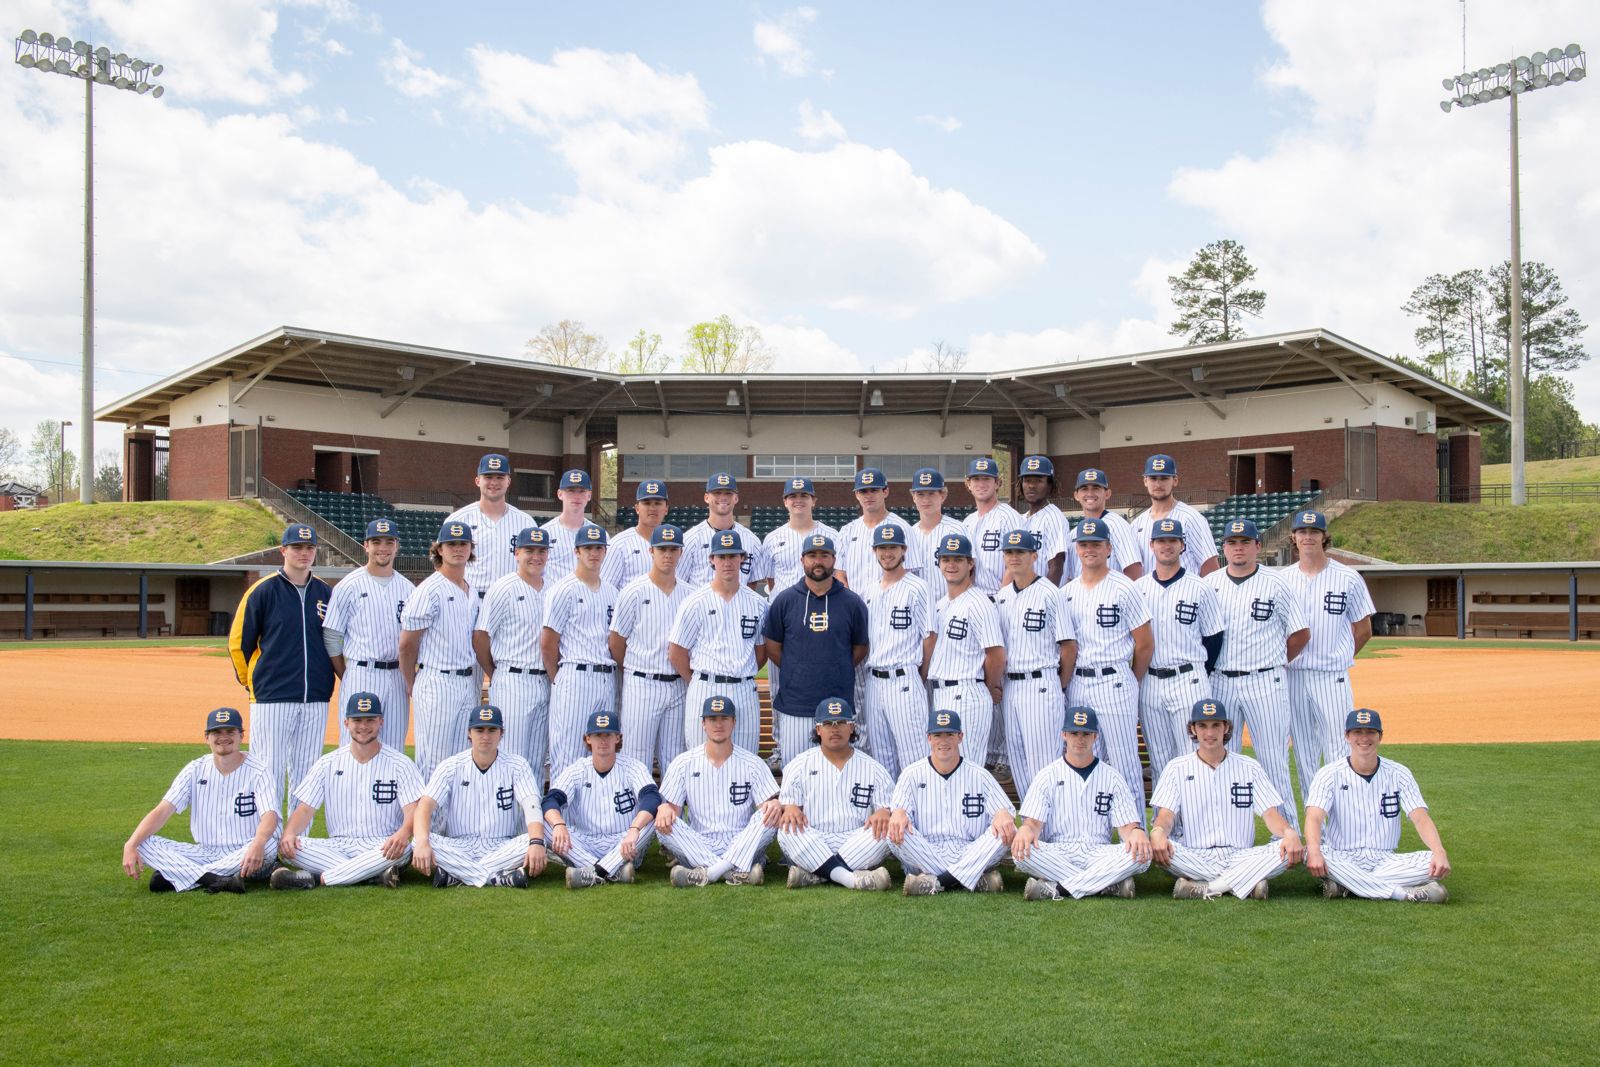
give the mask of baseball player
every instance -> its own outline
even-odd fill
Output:
[[[548,753],[550,733],[549,720],[550,682],[539,647],[544,615],[545,576],[551,537],[547,530],[531,526],[519,532],[513,542],[517,570],[493,583],[480,604],[472,637],[476,661],[488,683],[488,702],[502,709],[505,727],[501,749],[524,757],[535,770],[536,780],[543,773]]]
[[[922,578],[908,573],[904,565],[907,535],[902,527],[886,522],[874,531],[874,550],[882,577],[859,590],[868,615],[868,652],[865,664],[864,696],[867,713],[879,729],[873,740],[873,754],[893,778],[904,767],[927,756],[925,727],[929,708],[926,670],[935,642],[935,599]]]
[[[556,494],[562,505],[561,513],[544,522],[541,527],[550,535],[550,553],[545,575],[553,586],[572,573],[576,567],[576,551],[579,537],[590,524],[586,514],[592,495],[592,481],[587,471],[571,469],[563,472],[558,482]]]
[[[1022,516],[1028,528],[1038,535],[1041,543],[1036,564],[1036,571],[1054,586],[1061,585],[1069,543],[1070,526],[1063,512],[1052,500],[1056,490],[1053,462],[1045,455],[1028,455],[1022,461],[1020,467],[1020,487],[1027,509]]]
[[[414,763],[402,753],[380,741],[384,714],[379,696],[357,692],[346,699],[345,725],[351,741],[320,758],[294,791],[297,803],[284,828],[278,854],[299,868],[278,867],[269,878],[272,889],[308,889],[324,886],[351,885],[372,880],[387,888],[397,888],[410,854],[415,811],[424,786]],[[307,837],[318,808],[323,810],[325,837]]]
[[[802,546],[807,539],[819,533],[838,542],[838,531],[826,524],[815,521],[813,514],[816,498],[814,484],[810,478],[794,477],[784,484],[783,503],[789,515],[789,520],[766,535],[762,544],[770,560],[772,584],[771,590],[774,594],[802,581],[805,569],[801,563]]]
[[[123,847],[122,868],[130,878],[140,878],[144,865],[151,867],[150,892],[184,891],[199,885],[209,893],[246,891],[245,879],[265,871],[276,857],[279,802],[271,772],[257,756],[241,751],[243,716],[233,708],[218,708],[207,714],[204,733],[211,753],[187,764],[175,778],[161,801],[142,819]],[[156,835],[173,815],[190,809],[189,826],[195,843],[189,844]]]
[[[916,573],[932,587],[942,582],[934,561],[934,551],[942,538],[951,534],[964,534],[964,528],[959,521],[945,514],[943,509],[948,493],[943,474],[936,468],[919,468],[913,473],[910,486],[911,497],[918,513],[918,521],[907,531],[908,545],[905,557],[921,559],[926,565]],[[914,727],[920,737],[924,723],[919,719]]]
[[[1078,523],[1074,535],[1078,574],[1061,590],[1077,641],[1077,656],[1066,697],[1067,705],[1095,707],[1101,727],[1096,749],[1122,776],[1138,799],[1142,825],[1145,793],[1137,736],[1139,688],[1154,653],[1149,611],[1131,578],[1110,566],[1110,529],[1103,518],[1085,518]]]
[[[975,760],[963,758],[964,743],[960,713],[936,708],[930,714],[927,731],[930,756],[907,767],[896,784],[892,800],[893,811],[888,827],[890,847],[906,872],[903,891],[906,896],[930,895],[947,890],[964,889],[976,892],[1001,892],[1004,883],[996,866],[1004,858],[1015,834],[1015,809],[996,779]]]
[[[280,539],[283,567],[248,587],[234,615],[229,636],[229,648],[236,676],[250,697],[251,751],[273,777],[275,799],[283,794],[286,772],[290,783],[299,781],[322,752],[335,676],[322,636],[323,619],[333,592],[328,584],[312,574],[318,541],[315,528],[299,524],[287,526]]]
[[[498,750],[503,732],[502,709],[483,703],[469,713],[468,748],[442,761],[429,780],[416,810],[412,864],[421,874],[430,875],[436,889],[462,885],[525,888],[529,878],[540,875],[548,862],[539,808],[540,796],[531,767],[522,757]],[[442,817],[441,833],[433,833],[435,815]]]
[[[552,586],[545,600],[540,643],[543,662],[551,680],[549,729],[551,778],[584,755],[582,731],[592,711],[615,709],[616,689],[609,639],[616,595],[615,590],[600,579],[600,571],[607,548],[607,532],[600,526],[587,523],[577,535],[574,572]]]
[[[584,742],[591,755],[567,766],[553,781],[542,802],[550,848],[567,867],[565,879],[569,889],[589,888],[602,882],[632,883],[635,867],[644,857],[654,833],[654,818],[662,798],[646,764],[619,753],[623,743],[619,717],[609,710],[590,713],[584,732]]]
[[[1152,782],[1158,780],[1167,762],[1189,748],[1186,736],[1189,713],[1196,701],[1210,698],[1210,678],[1225,639],[1216,589],[1182,566],[1188,529],[1177,518],[1161,518],[1150,524],[1151,568],[1133,584],[1148,605],[1154,646],[1151,664],[1140,687],[1139,714],[1149,755]]]
[[[680,606],[669,635],[668,656],[674,670],[687,682],[684,748],[694,748],[700,729],[695,718],[711,695],[721,696],[737,713],[732,740],[737,747],[754,754],[758,748],[760,708],[754,677],[767,658],[761,630],[769,602],[743,583],[747,541],[736,530],[719,531],[710,548],[713,575],[709,583],[690,593]]]
[[[712,579],[711,548],[719,533],[731,531],[739,535],[744,553],[741,569],[741,580],[755,589],[771,579],[771,565],[760,540],[749,528],[734,518],[734,511],[739,499],[737,479],[729,472],[715,472],[706,481],[704,499],[709,511],[708,517],[684,533],[684,549],[680,558],[678,578],[696,590]]]
[[[660,481],[644,481],[637,486],[635,509],[638,518],[634,528],[621,532],[611,540],[601,571],[601,578],[619,592],[630,583],[650,570],[652,558],[651,548],[654,531],[665,522],[669,508],[666,484]]]
[[[662,800],[655,817],[656,830],[674,857],[683,861],[672,869],[671,884],[677,888],[701,887],[725,879],[729,885],[763,884],[765,851],[775,837],[781,811],[777,785],[767,765],[751,751],[734,745],[735,718],[739,711],[736,700],[715,694],[706,698],[699,709],[705,742],[689,748],[673,761],[660,788]]]
[[[1190,505],[1177,499],[1175,492],[1179,481],[1176,461],[1170,455],[1156,454],[1147,458],[1143,472],[1143,484],[1152,504],[1131,521],[1139,544],[1145,571],[1149,571],[1155,564],[1155,555],[1150,543],[1154,526],[1159,520],[1170,519],[1179,523],[1188,531],[1181,562],[1187,572],[1197,577],[1204,577],[1219,567],[1216,545],[1204,516]]]
[[[975,562],[974,584],[980,591],[992,597],[1001,584],[1004,567],[1001,548],[1002,540],[1008,532],[1026,525],[1019,514],[1007,503],[999,499],[998,465],[992,457],[982,456],[969,460],[966,487],[974,502],[974,510],[962,520],[963,530],[973,545]]]
[[[1227,636],[1212,682],[1213,692],[1250,730],[1253,750],[1285,804],[1284,815],[1291,825],[1299,828],[1288,766],[1291,721],[1284,666],[1302,652],[1310,635],[1297,598],[1278,572],[1258,566],[1259,535],[1252,521],[1235,518],[1224,527],[1223,551],[1227,566],[1204,579],[1217,591]],[[1307,739],[1294,738],[1297,749],[1303,741],[1310,748],[1317,748],[1320,732]],[[1236,752],[1241,744],[1236,733],[1229,745]]]
[[[994,600],[1007,653],[1002,713],[1007,728],[1008,766],[1023,788],[1060,755],[1060,716],[1065,692],[1076,662],[1077,648],[1072,618],[1059,588],[1038,576],[1039,535],[1025,527],[1006,532],[1001,543],[1007,582],[997,592]]]
[[[1134,581],[1143,573],[1142,558],[1137,537],[1128,522],[1120,515],[1107,510],[1110,494],[1109,479],[1104,470],[1089,468],[1078,472],[1074,496],[1082,509],[1084,518],[1101,520],[1107,533],[1110,545],[1109,567],[1122,573]],[[1077,560],[1069,554],[1063,576],[1063,584],[1077,575]]]
[[[687,683],[674,669],[668,650],[670,631],[679,611],[692,590],[676,578],[684,535],[677,525],[663,523],[652,532],[651,570],[628,585],[617,596],[608,640],[611,656],[622,674],[621,709],[628,722],[639,760],[648,768],[653,761],[661,776],[685,746],[682,724]]]
[[[1030,875],[1024,894],[1026,900],[1057,900],[1069,895],[1076,899],[1098,894],[1130,899],[1135,895],[1134,876],[1148,869],[1151,859],[1150,842],[1142,827],[1142,810],[1121,774],[1094,756],[1099,721],[1092,708],[1076,707],[1065,709],[1062,726],[1063,755],[1037,773],[1026,791],[1021,810],[1023,822],[1010,846],[1016,869]],[[1110,844],[1110,829],[1116,826],[1122,845]]]
[[[1328,557],[1326,550],[1330,541],[1325,514],[1307,509],[1296,514],[1291,533],[1298,555],[1297,563],[1277,570],[1298,600],[1309,630],[1309,639],[1303,651],[1288,664],[1287,677],[1292,733],[1296,740],[1295,752],[1302,785],[1311,782],[1319,765],[1343,759],[1350,752],[1343,740],[1343,721],[1354,707],[1350,676],[1355,657],[1371,637],[1374,605],[1362,576],[1356,570]],[[1320,748],[1298,742],[1302,738],[1320,738]]]
[[[512,479],[511,461],[505,454],[489,453],[480,458],[475,483],[480,495],[477,501],[456,510],[446,517],[446,523],[462,523],[470,530],[477,550],[467,568],[466,580],[480,599],[494,582],[514,570],[513,539],[518,532],[537,523],[532,517],[509,503],[508,496]],[[459,741],[459,734],[452,734],[450,740],[452,746]]]
[[[965,534],[948,535],[936,549],[939,566],[946,583],[945,595],[936,602],[936,639],[927,666],[931,713],[955,712],[971,726],[963,735],[962,756],[981,765],[986,754],[994,707],[1001,702],[1007,658],[998,614],[989,598],[973,586],[973,549]]]
[[[473,529],[463,521],[445,521],[428,553],[435,572],[421,583],[408,600],[401,614],[401,631],[398,648],[401,674],[411,700],[415,738],[415,759],[420,773],[427,782],[440,762],[454,752],[467,728],[468,716],[480,699],[472,634],[479,607],[477,592],[466,580],[466,570],[474,556]]]
[[[382,743],[403,753],[409,726],[409,704],[399,666],[398,646],[401,614],[416,586],[393,569],[400,545],[395,521],[381,517],[368,523],[364,536],[365,566],[346,575],[334,586],[323,627],[323,640],[336,676],[340,679],[340,694],[362,692],[376,695],[387,712],[382,716]],[[341,745],[350,743],[346,725],[341,721]]]
[[[1188,732],[1198,748],[1169,762],[1150,799],[1156,813],[1150,833],[1153,860],[1178,877],[1172,893],[1175,899],[1209,899],[1231,892],[1240,899],[1267,899],[1267,881],[1298,863],[1305,851],[1297,830],[1282,816],[1283,801],[1259,762],[1226,747],[1235,728],[1220,700],[1202,700],[1192,708]],[[1275,840],[1255,847],[1255,815],[1261,816]],[[1182,819],[1181,840],[1172,839],[1174,821]]]
[[[1388,899],[1422,903],[1446,903],[1449,895],[1441,881],[1452,869],[1439,834],[1410,769],[1377,755],[1383,734],[1380,713],[1363,707],[1347,714],[1345,737],[1351,754],[1320,769],[1308,790],[1306,812],[1306,863],[1310,872],[1323,880],[1323,896],[1330,899],[1351,894],[1368,899]],[[1428,851],[1397,853],[1403,811],[1411,820]]]
[[[854,747],[855,711],[847,699],[825,698],[814,711],[813,745],[786,764],[779,799],[783,806],[779,821],[778,844],[789,863],[788,888],[798,888],[834,882],[847,888],[880,891],[891,887],[890,873],[880,864],[889,852],[887,834],[894,783],[884,766]]]
[[[888,479],[881,469],[867,467],[857,471],[854,481],[854,494],[861,511],[860,516],[848,523],[839,531],[836,576],[848,585],[871,584],[879,570],[873,551],[874,531],[887,521],[909,531],[908,523],[887,509]],[[905,567],[914,575],[930,572],[929,559],[922,552],[922,542],[912,542],[909,537]]]
[[[831,537],[816,532],[802,543],[803,580],[778,592],[771,600],[762,626],[767,662],[781,666],[786,661],[795,669],[773,701],[775,738],[784,761],[792,761],[811,746],[813,715],[818,704],[832,694],[854,692],[856,669],[868,652],[868,614],[862,598],[834,578],[835,550]],[[865,747],[873,750],[869,732]]]

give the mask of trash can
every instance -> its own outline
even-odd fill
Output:
[[[228,636],[231,623],[231,613],[225,612],[211,612],[208,630],[208,636]]]
[[[1381,612],[1374,612],[1372,618],[1372,629],[1374,636],[1389,636],[1391,631],[1390,628],[1390,617],[1389,613]]]

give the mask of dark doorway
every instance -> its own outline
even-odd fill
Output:
[[[1235,495],[1249,495],[1257,492],[1257,470],[1256,457],[1252,455],[1237,455],[1232,457],[1232,469],[1231,492]]]
[[[173,633],[177,636],[203,636],[208,633],[210,618],[210,579],[197,577],[178,577],[176,581],[176,614]]]
[[[1287,492],[1293,488],[1293,452],[1268,452],[1263,455],[1262,480],[1262,491],[1269,493]]]

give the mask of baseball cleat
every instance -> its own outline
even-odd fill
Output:
[[[272,872],[269,881],[270,887],[275,890],[301,890],[317,888],[318,883],[316,876],[306,871],[280,867]]]
[[[1013,782],[1013,775],[1008,763],[1004,760],[998,760],[993,766],[992,773],[996,780],[1002,784]]]
[[[384,888],[391,889],[399,888],[405,863],[393,864],[385,869],[376,880],[377,884]]]
[[[1174,885],[1172,895],[1174,899],[1202,899],[1205,895],[1205,889],[1204,884],[1182,877],[1178,877]]]
[[[724,880],[727,885],[761,885],[764,881],[764,869],[761,865],[757,864],[746,870],[733,869]]]
[[[623,884],[632,884],[635,880],[635,864],[630,861],[625,863],[615,874],[611,881]]]
[[[498,873],[489,881],[488,885],[493,886],[523,889],[527,887],[528,881],[526,872],[519,867]]]
[[[670,880],[673,887],[678,888],[704,887],[707,883],[707,873],[704,867],[689,867],[680,865],[674,867],[671,872]]]
[[[789,867],[787,879],[787,887],[791,889],[805,888],[823,884],[826,880],[807,870],[797,865]]]
[[[1124,899],[1133,899],[1135,895],[1135,885],[1133,877],[1128,877],[1103,889],[1099,895]]]
[[[881,866],[873,869],[855,872],[854,889],[868,891],[886,891],[892,886],[892,878],[887,868]]]
[[[207,892],[213,894],[223,892],[243,894],[247,891],[243,878],[237,875],[223,876],[208,872],[201,875],[198,882]]]
[[[911,896],[934,895],[942,890],[937,877],[927,874],[910,874],[905,877],[903,885],[903,895]]]
[[[579,868],[574,867],[566,869],[565,882],[569,889],[580,889],[592,887],[598,883],[600,879],[593,868]]]
[[[1437,881],[1430,881],[1408,891],[1404,899],[1409,902],[1442,904],[1448,901],[1449,895],[1445,886]]]
[[[432,875],[432,885],[436,888],[444,888],[460,886],[464,883],[458,878],[450,874],[441,867],[436,866]]]
[[[1329,900],[1342,898],[1350,896],[1348,889],[1329,876],[1321,881],[1321,894],[1323,898]]]
[[[1268,882],[1265,878],[1256,883],[1248,895],[1246,899],[1257,900],[1268,900]]]
[[[1003,879],[998,869],[991,869],[981,876],[974,890],[975,892],[994,893],[1004,892]]]
[[[1060,893],[1055,884],[1046,880],[1030,877],[1025,885],[1024,899],[1030,901],[1049,901],[1062,899]]]
[[[158,871],[152,871],[151,877],[149,881],[149,891],[155,893],[174,892],[175,888],[169,880]]]

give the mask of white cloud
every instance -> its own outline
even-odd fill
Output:
[[[937,128],[948,134],[953,133],[960,129],[963,124],[961,120],[953,115],[943,116],[937,116],[930,114],[919,115],[917,121]]]
[[[795,131],[803,138],[812,141],[845,140],[847,136],[846,130],[830,111],[816,108],[810,100],[803,100],[798,108],[800,122]]]
[[[161,82],[174,97],[189,100],[220,100],[251,106],[265,105],[300,94],[309,83],[302,74],[277,70],[271,48],[278,24],[276,5],[268,0],[219,3],[214,0],[97,0],[91,11],[117,45],[117,49],[166,66]]]
[[[796,320],[759,325],[764,339],[774,353],[776,368],[791,373],[809,373],[848,372],[862,368],[862,362],[856,354],[835,341],[825,331]]]
[[[813,67],[814,57],[801,40],[801,33],[815,20],[817,12],[814,8],[803,6],[787,11],[774,20],[757,21],[753,31],[754,44],[763,60],[771,59],[783,74],[792,77],[802,77],[810,73]]]
[[[336,39],[332,38],[323,38],[320,43],[323,49],[329,56],[340,57],[348,56],[352,53],[349,48]]]
[[[421,64],[422,53],[410,48],[399,38],[393,38],[389,52],[383,59],[380,64],[386,84],[403,95],[415,99],[434,98],[459,85],[457,80]]]

